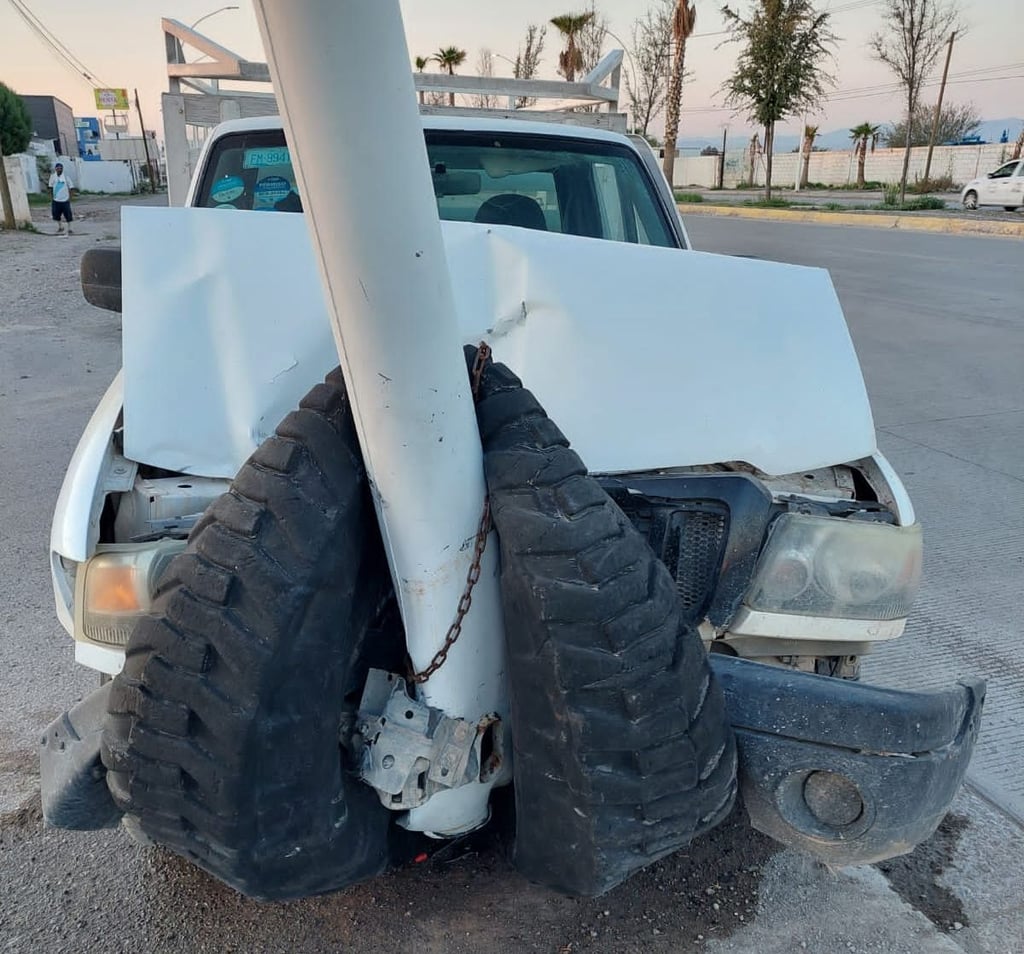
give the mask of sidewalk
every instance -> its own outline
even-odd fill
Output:
[[[999,212],[969,212],[952,209],[935,211],[901,212],[878,210],[831,210],[815,208],[810,198],[800,200],[800,205],[806,204],[807,208],[764,208],[741,205],[745,201],[757,201],[749,194],[740,192],[736,198],[726,192],[709,192],[710,201],[678,203],[678,209],[685,219],[688,215],[719,216],[828,225],[894,229],[953,234],[970,234],[1012,238],[1024,238],[1024,214]],[[837,201],[830,193],[818,193],[817,196],[828,195],[828,201]],[[859,194],[861,203],[866,204],[864,194]]]

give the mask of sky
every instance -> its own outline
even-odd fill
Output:
[[[175,0],[126,4],[121,0],[0,0],[0,80],[23,94],[53,94],[71,105],[76,116],[95,116],[92,84],[64,63],[29,28],[16,11],[14,3],[27,7],[103,86],[138,88],[147,127],[161,131],[160,94],[167,89],[161,15],[190,24],[221,7],[215,0]],[[1024,113],[1024,50],[1021,46],[1019,0],[961,0],[959,7],[969,32],[955,43],[946,102],[974,102],[983,119],[1018,117]],[[502,57],[514,59],[528,23],[544,23],[554,15],[583,8],[586,0],[520,0],[512,4],[483,0],[404,0],[402,7],[411,56],[428,55],[442,46],[456,45],[470,52],[463,73],[470,72],[481,47],[495,51],[494,75],[511,75],[511,67]],[[884,123],[896,119],[902,110],[898,93],[884,92],[896,79],[868,54],[868,39],[881,25],[882,0],[826,0],[821,6],[833,12],[833,28],[840,38],[834,71],[838,81],[827,105],[807,119],[825,132],[869,122]],[[685,85],[680,138],[720,136],[727,125],[730,137],[750,135],[744,117],[723,107],[720,88],[735,62],[736,46],[723,44],[721,4],[697,0],[697,28],[687,47],[687,67],[694,77]],[[240,0],[237,9],[221,10],[201,23],[200,31],[250,60],[265,60],[251,2]],[[633,22],[650,0],[598,0],[598,7],[608,18],[611,32],[628,41]],[[549,28],[540,76],[554,78],[560,44],[556,30]],[[930,102],[936,95],[941,63],[923,97]],[[803,118],[780,124],[779,133],[796,132]],[[735,0],[739,10],[748,9],[752,0]]]

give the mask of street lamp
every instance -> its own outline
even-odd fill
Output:
[[[238,5],[225,5],[201,17],[190,25],[190,29],[194,29],[199,23],[220,13],[226,11],[239,9]]]

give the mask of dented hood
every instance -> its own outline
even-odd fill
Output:
[[[830,277],[822,270],[704,253],[636,246],[497,226],[442,223],[464,341],[486,340],[532,390],[593,472],[622,472],[742,460],[769,474],[792,473],[863,458],[875,451],[874,427],[859,365]],[[125,208],[123,215],[124,444],[126,457],[177,472],[229,478],[313,384],[338,363],[335,347],[303,216],[194,209]]]

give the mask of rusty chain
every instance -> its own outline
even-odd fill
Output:
[[[473,591],[482,573],[482,559],[491,527],[490,506],[489,497],[485,495],[482,512],[474,544],[473,556],[467,573],[466,584],[457,606],[455,617],[447,632],[442,646],[434,655],[429,665],[420,672],[410,671],[409,680],[416,684],[423,684],[444,665],[452,648],[461,635],[463,623],[472,605]],[[491,353],[490,347],[482,341],[478,347],[477,354],[470,375],[474,402],[477,398],[483,373]]]

